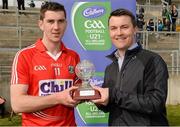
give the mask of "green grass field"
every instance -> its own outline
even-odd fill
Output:
[[[171,105],[167,106],[167,114],[170,126],[180,126],[180,105],[172,106],[174,105]]]
[[[180,105],[172,106],[174,105],[168,105],[167,108],[167,114],[170,126],[180,126]],[[21,120],[20,116],[16,115],[14,115],[10,122],[9,117],[9,116],[6,117],[2,119],[1,117],[0,119],[0,126],[17,126],[21,125]]]
[[[15,117],[14,115],[10,121],[9,116],[7,116],[4,118],[0,118],[0,126],[20,126],[21,124],[21,116],[17,115],[15,115]]]

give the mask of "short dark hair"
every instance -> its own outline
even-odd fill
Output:
[[[45,12],[49,10],[52,11],[63,11],[65,15],[65,19],[66,17],[66,11],[63,5],[59,3],[55,2],[46,2],[41,6],[40,13],[40,20],[43,20],[45,15]]]
[[[126,9],[120,8],[121,9],[117,9],[111,12],[108,20],[108,25],[109,23],[109,21],[112,16],[125,16],[123,15],[128,16],[132,19],[131,20],[133,25],[135,28],[137,25],[135,17],[133,14],[133,13]]]

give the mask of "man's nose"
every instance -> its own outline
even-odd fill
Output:
[[[123,33],[121,28],[117,28],[117,34],[120,35]]]
[[[54,29],[59,29],[59,24],[60,23],[56,22],[54,24]]]

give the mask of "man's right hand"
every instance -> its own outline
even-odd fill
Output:
[[[79,88],[77,86],[73,86],[61,92],[57,93],[56,94],[58,103],[62,104],[69,107],[75,107],[79,102],[80,104],[80,101],[72,99],[72,92],[77,89]]]

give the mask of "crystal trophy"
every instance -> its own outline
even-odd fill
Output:
[[[75,72],[79,79],[81,79],[82,83],[77,85],[79,85],[79,88],[73,92],[73,99],[80,100],[91,100],[98,99],[100,98],[100,94],[99,91],[96,90],[91,87],[90,82],[91,79],[95,73],[95,67],[93,63],[88,60],[82,60],[80,63],[79,62],[75,68]]]

